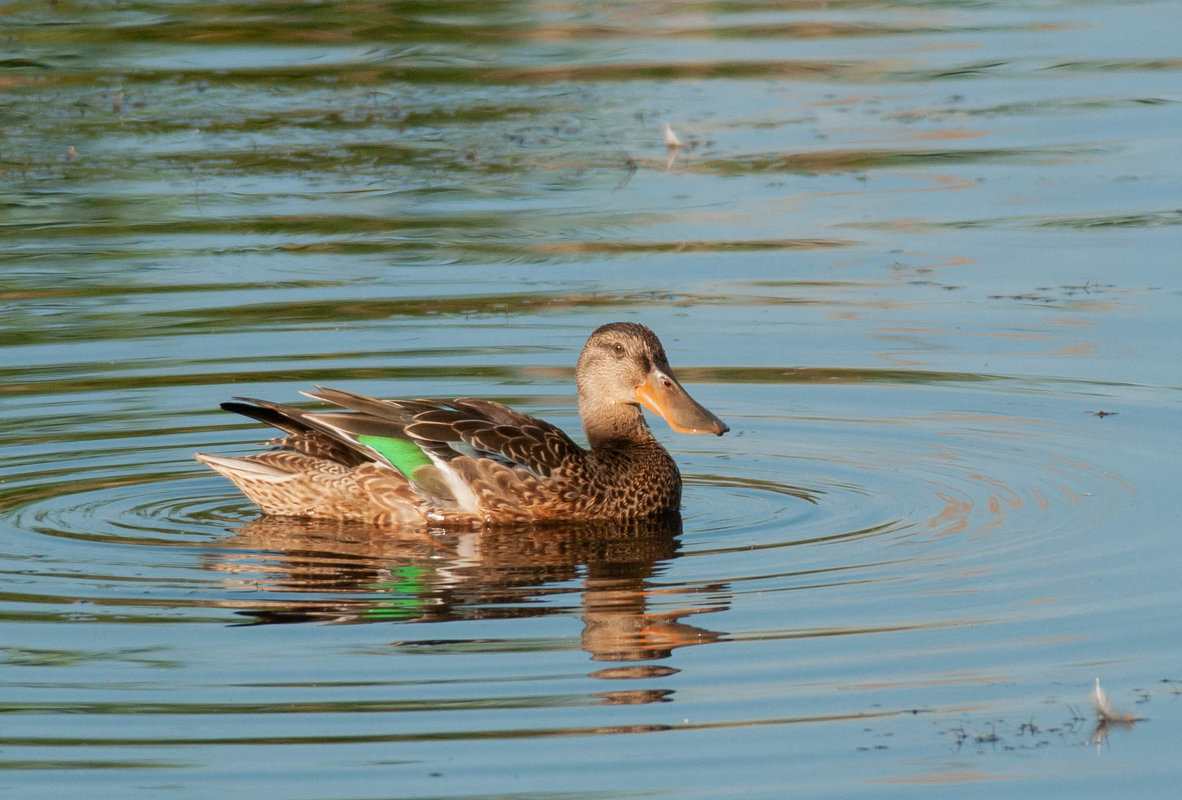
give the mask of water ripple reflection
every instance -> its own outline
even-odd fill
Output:
[[[1051,3],[680,0],[676,3],[239,3],[9,1],[0,9],[0,421],[0,785],[23,800],[60,800],[80,795],[287,798],[406,796],[479,800],[890,796],[919,791],[1059,797],[1168,796],[1174,789],[1179,686],[1179,377],[1179,3],[1061,0]],[[589,330],[616,318],[641,320],[658,332],[695,396],[733,427],[709,446],[654,425],[687,477],[682,517],[643,529],[400,532],[263,517],[191,452],[251,453],[266,434],[215,409],[234,394],[285,398],[318,381],[376,396],[490,396],[578,431],[570,367]],[[1093,733],[1086,697],[1099,676],[1116,706],[1150,719]]]
[[[1100,524],[1133,488],[1089,462],[1045,420],[1011,416],[941,412],[908,417],[762,417],[735,420],[745,456],[741,469],[724,456],[688,451],[686,517],[640,525],[573,526],[460,534],[444,530],[396,532],[342,523],[263,517],[218,479],[170,466],[176,452],[157,451],[152,465],[141,437],[102,440],[102,447],[55,462],[55,470],[8,474],[2,500],[5,517],[22,533],[10,554],[35,553],[60,564],[93,560],[77,547],[99,545],[144,546],[186,553],[149,557],[160,569],[183,572],[168,581],[186,597],[146,602],[138,596],[138,574],[108,563],[74,592],[99,605],[229,609],[255,622],[435,622],[577,615],[582,619],[581,646],[597,661],[665,659],[675,647],[721,641],[728,634],[685,621],[692,616],[725,612],[738,594],[765,597],[797,592],[905,583],[929,593],[956,592],[1002,561],[1016,574],[1041,570],[1061,539],[1080,526]],[[31,601],[44,584],[44,602],[59,603],[52,569],[23,594]],[[910,625],[963,624],[930,607]],[[204,574],[194,574],[183,562],[196,547]],[[802,631],[771,626],[757,636],[777,637]],[[784,429],[794,430],[790,452],[782,451]],[[1015,533],[1038,529],[1037,539]],[[835,632],[826,624],[817,635]]]

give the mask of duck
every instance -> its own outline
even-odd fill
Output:
[[[301,394],[337,408],[319,411],[241,396],[219,407],[274,427],[285,435],[268,441],[271,450],[239,458],[196,453],[196,459],[228,479],[267,515],[355,521],[390,528],[483,528],[529,523],[636,520],[679,512],[683,485],[677,465],[646,423],[642,407],[664,418],[674,432],[723,435],[730,427],[691,397],[674,375],[658,337],[646,326],[632,322],[612,322],[593,330],[578,357],[575,374],[577,405],[588,447],[584,447],[555,425],[488,399],[381,399],[321,386]]]

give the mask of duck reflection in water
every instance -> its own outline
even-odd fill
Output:
[[[265,516],[241,526],[205,557],[207,567],[226,573],[230,590],[267,592],[265,599],[231,604],[255,624],[297,623],[427,622],[565,615],[579,610],[583,626],[581,645],[597,662],[650,661],[667,658],[675,648],[717,641],[723,634],[681,622],[684,617],[729,608],[726,585],[664,586],[652,581],[662,564],[677,556],[681,526],[680,514],[672,513],[644,520],[587,523],[456,533],[437,528],[428,534],[381,529],[359,523]],[[669,674],[669,668],[632,667],[599,670],[596,677],[615,678]],[[462,648],[463,642],[425,638],[398,642],[404,648]],[[579,607],[553,602],[553,597],[580,592]],[[613,695],[612,702],[638,702]]]

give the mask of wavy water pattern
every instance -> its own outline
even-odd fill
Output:
[[[1174,787],[1178,590],[1179,315],[1178,5],[1167,3],[790,2],[524,3],[206,3],[7,3],[0,16],[0,577],[0,785],[15,797],[50,800],[101,790],[115,797],[430,798],[835,797],[1003,791],[1037,797],[1167,796]],[[381,396],[490,396],[579,433],[572,365],[589,330],[612,319],[641,320],[660,333],[679,378],[732,428],[726,438],[681,437],[650,420],[685,474],[684,508],[674,520],[485,531],[403,530],[267,517],[190,454],[255,452],[269,433],[216,407],[236,394],[303,403],[299,391],[321,383]],[[1121,713],[1099,723],[1087,700],[1098,677]]]

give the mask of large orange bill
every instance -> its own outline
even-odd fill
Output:
[[[662,416],[676,432],[691,434],[713,433],[720,436],[729,431],[729,427],[712,413],[694,400],[672,375],[653,367],[645,383],[634,389],[637,401],[653,412]]]

